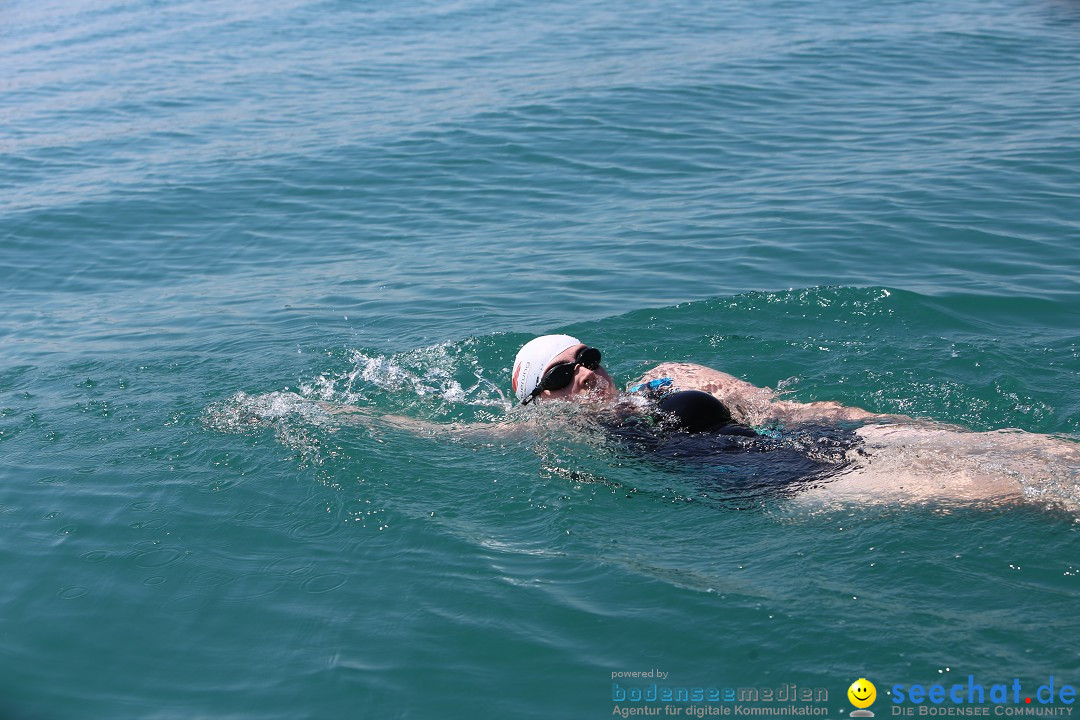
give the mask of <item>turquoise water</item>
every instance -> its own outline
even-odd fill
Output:
[[[605,363],[621,383],[662,361],[701,362],[804,401],[829,400],[961,425],[1080,437],[1080,82],[1080,6],[1068,0],[919,2],[603,3],[419,2],[393,6],[336,2],[15,2],[0,4],[0,717],[24,718],[262,717],[531,718],[612,716],[611,672],[662,668],[674,685],[828,687],[830,716],[847,713],[846,687],[860,676],[885,688],[974,676],[985,682],[1080,682],[1077,483],[1056,483],[1017,508],[869,502],[817,508],[775,496],[732,508],[695,477],[563,429],[493,439],[455,441],[327,412],[341,403],[430,422],[498,422],[508,415],[508,370],[518,346],[538,332],[569,331],[604,349]]]

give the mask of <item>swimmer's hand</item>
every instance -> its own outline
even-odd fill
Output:
[[[375,413],[369,408],[347,404],[336,404],[324,401],[319,401],[318,404],[327,412],[333,415],[345,415],[375,417]]]

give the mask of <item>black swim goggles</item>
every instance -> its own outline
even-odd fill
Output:
[[[523,402],[523,406],[538,396],[544,391],[555,391],[560,390],[570,385],[575,375],[577,366],[581,365],[590,370],[595,370],[599,367],[601,360],[601,351],[591,347],[583,347],[576,352],[574,361],[566,361],[555,364],[544,374],[539,384]]]

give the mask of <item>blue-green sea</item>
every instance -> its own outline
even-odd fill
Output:
[[[667,2],[238,0],[6,0],[0,3],[0,719],[97,718],[608,718],[618,707],[661,708],[662,703],[617,701],[625,686],[825,688],[827,718],[850,714],[847,687],[860,677],[877,684],[876,717],[891,717],[893,686],[958,682],[1080,685],[1080,478],[1043,486],[1018,504],[858,501],[814,506],[788,493],[735,502],[688,467],[655,461],[548,418],[530,431],[477,439],[431,430],[455,423],[509,424],[518,417],[508,379],[516,349],[538,333],[568,332],[599,348],[620,385],[665,360],[709,365],[800,402],[831,401],[983,432],[1005,428],[1080,440],[1080,5],[1074,0],[872,0]],[[674,702],[681,718],[726,703]],[[657,670],[667,679],[613,679],[613,673]]]

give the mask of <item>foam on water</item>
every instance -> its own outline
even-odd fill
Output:
[[[240,391],[226,400],[213,403],[206,408],[203,419],[206,426],[214,431],[250,435],[256,435],[272,429],[276,441],[296,452],[304,463],[321,464],[325,458],[325,434],[337,430],[331,413],[318,403],[292,392],[272,392],[254,396]]]
[[[501,374],[483,367],[471,340],[456,343],[447,342],[394,354],[374,354],[359,350],[350,350],[347,359],[349,368],[336,372],[322,373],[313,380],[300,382],[299,393],[305,397],[340,403],[357,404],[382,400],[385,405],[392,397],[411,406],[422,406],[430,412],[456,413],[465,408],[490,408],[506,412],[512,405],[499,385],[489,378]]]

